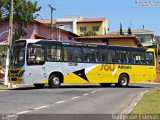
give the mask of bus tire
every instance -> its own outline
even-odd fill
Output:
[[[55,74],[52,74],[49,78],[49,87],[52,88],[59,88],[61,84],[61,80],[59,76]]]
[[[46,84],[34,84],[35,88],[44,88],[44,85]]]
[[[129,83],[129,77],[125,74],[121,74],[123,75],[120,75],[118,80],[118,84],[115,84],[116,86],[121,87],[127,87]]]
[[[113,83],[100,83],[101,87],[110,87],[112,84]]]

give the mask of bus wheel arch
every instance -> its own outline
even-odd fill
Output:
[[[48,82],[50,88],[56,88],[60,87],[61,83],[63,83],[64,79],[64,77],[62,73],[60,72],[53,72],[49,75]]]
[[[130,81],[130,76],[126,73],[122,73],[119,75],[118,82],[116,85],[116,86],[121,87],[127,87]]]

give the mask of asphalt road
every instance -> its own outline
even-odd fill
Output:
[[[36,89],[32,87],[17,89],[8,90],[4,91],[5,90],[0,90],[0,113],[4,115],[9,114],[18,114],[20,120],[20,118],[25,120],[31,119],[40,120],[42,119],[49,120],[50,117],[56,119],[56,120],[61,119],[66,119],[68,118],[76,120],[87,118],[87,120],[91,119],[93,120],[110,118],[112,113],[113,114],[118,114],[120,113],[131,104],[134,99],[141,93],[149,89],[156,87],[160,87],[160,85],[158,84],[133,84],[126,88],[117,88],[113,86],[107,88],[103,88],[98,85],[64,85],[60,88],[56,89],[51,89],[47,87],[43,89]],[[34,117],[32,118],[27,118],[29,117]],[[110,116],[108,117],[108,113]]]

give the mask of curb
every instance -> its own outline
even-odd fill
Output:
[[[136,82],[136,84],[160,84],[159,82]]]
[[[133,100],[124,108],[123,109],[119,114],[129,114],[137,104],[141,99],[146,92],[148,92],[148,90],[147,90],[143,92],[142,92],[135,96],[137,97],[133,98]]]

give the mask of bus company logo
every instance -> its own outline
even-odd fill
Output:
[[[137,0],[135,1],[136,5],[137,5],[141,7],[156,7],[160,6],[160,0]]]
[[[132,69],[132,67],[128,65],[128,66],[123,65],[119,65],[118,68],[121,69]]]
[[[114,71],[115,69],[115,64],[103,64],[101,67],[100,71],[104,70],[107,71]]]

